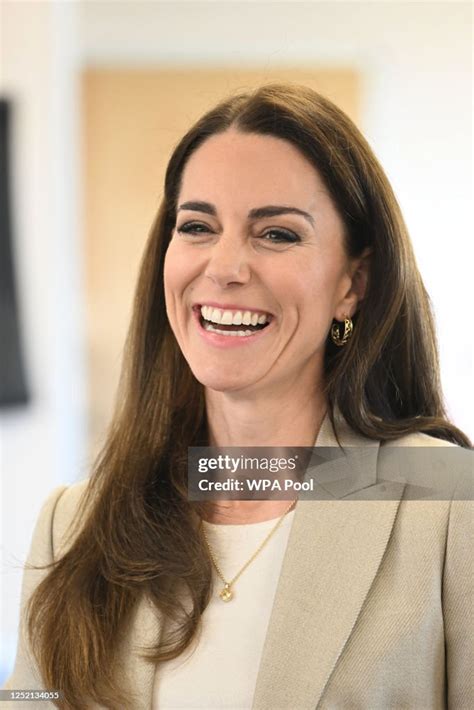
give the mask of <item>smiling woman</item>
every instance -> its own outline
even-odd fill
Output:
[[[387,483],[387,462],[396,447],[428,447],[439,454],[470,446],[467,437],[446,418],[440,385],[433,318],[404,223],[388,180],[359,130],[334,104],[303,86],[271,85],[226,100],[201,118],[182,139],[169,160],[162,202],[143,257],[117,404],[106,442],[88,481],[52,492],[40,515],[24,580],[21,637],[16,666],[7,688],[54,688],[64,694],[57,707],[81,708],[309,710],[415,708],[474,708],[472,641],[473,565],[468,546],[474,519],[471,499],[411,500],[404,482]],[[345,480],[344,456],[329,468],[315,500],[243,500],[196,502],[187,497],[187,449],[196,445],[290,447],[361,447],[364,453],[362,468]],[[455,479],[460,472],[453,469],[445,477]]]

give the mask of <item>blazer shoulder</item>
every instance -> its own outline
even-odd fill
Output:
[[[89,488],[90,480],[89,478],[64,488],[61,495],[58,499],[55,507],[54,516],[51,522],[51,529],[53,553],[53,557],[56,558],[66,552],[78,532],[83,517],[81,507]]]
[[[397,457],[399,468],[405,469],[410,472],[410,482],[416,485],[430,486],[433,499],[446,500],[459,500],[470,501],[471,506],[474,499],[474,483],[473,452],[471,448],[466,448],[454,443],[419,432],[415,432],[398,438],[392,441],[383,442],[381,449],[388,457],[393,456]]]
[[[427,434],[422,432],[413,432],[391,441],[384,442],[381,444],[385,447],[413,447],[417,446],[424,447],[456,447],[461,448],[456,444]]]
[[[43,503],[36,521],[31,541],[28,562],[39,565],[52,563],[57,557],[68,537],[68,532],[72,530],[72,523],[76,517],[80,503],[88,485],[88,479],[69,486],[59,486],[52,490]]]

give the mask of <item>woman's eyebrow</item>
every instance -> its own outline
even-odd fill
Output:
[[[250,210],[247,216],[251,219],[258,219],[268,217],[279,216],[285,214],[296,214],[302,216],[314,227],[315,223],[314,218],[308,213],[298,208],[286,206],[269,205]],[[182,203],[178,208],[178,211],[183,210],[188,210],[202,212],[213,216],[217,216],[217,211],[214,205],[210,203],[202,201],[190,201]]]
[[[178,207],[178,211],[185,210],[196,211],[205,213],[216,217],[217,213],[216,208],[212,204],[202,201],[189,201],[183,203]]]
[[[314,228],[315,224],[314,218],[308,213],[298,208],[294,207],[284,206],[271,205],[253,209],[249,213],[249,218],[254,219],[277,216],[285,214],[295,214],[304,217]]]

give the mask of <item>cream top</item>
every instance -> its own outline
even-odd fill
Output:
[[[152,710],[198,710],[247,710],[251,708],[260,661],[281,568],[295,512],[294,508],[286,516],[257,556],[237,580],[232,590],[234,595],[230,601],[224,603],[218,596],[223,584],[214,569],[212,598],[202,617],[202,633],[197,643],[178,658],[163,665],[155,675]],[[225,525],[204,522],[205,530],[215,556],[226,579],[231,580],[254,553],[276,523],[278,518],[257,523]]]

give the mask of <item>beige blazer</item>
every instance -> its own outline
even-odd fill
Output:
[[[387,482],[380,464],[380,443],[363,439],[345,427],[341,440],[344,445],[365,446],[363,467],[348,478],[341,477],[333,466],[321,488],[323,500],[300,500],[296,508],[259,668],[252,710],[474,710],[474,625],[474,571],[473,564],[474,514],[472,501],[434,501],[404,500],[404,482]],[[59,554],[79,499],[87,481],[55,490],[44,505],[35,530],[29,559],[37,564],[51,561]],[[154,668],[140,657],[140,648],[156,641],[160,633],[160,618],[145,595],[137,609],[123,653],[127,656],[129,682],[137,697],[133,710],[151,710]],[[22,689],[43,687],[22,628],[15,667],[5,687]],[[446,444],[417,433],[396,441],[395,445],[421,446]],[[23,606],[44,572],[25,571],[22,596]],[[324,421],[316,445],[329,446],[336,444],[328,419]],[[388,500],[369,500],[382,490],[386,491]],[[182,690],[189,695],[187,708],[193,708],[192,688]],[[20,702],[3,705],[18,710]],[[23,706],[32,710],[31,702]]]

